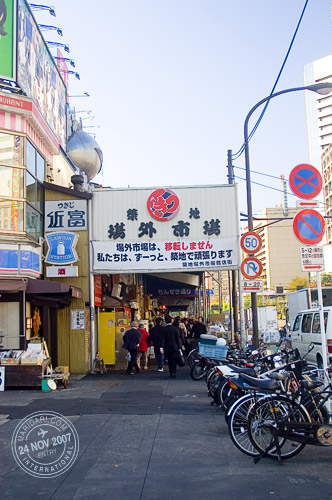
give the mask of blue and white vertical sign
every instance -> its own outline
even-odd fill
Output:
[[[65,231],[78,231],[87,230],[87,202],[84,200],[61,200],[57,201],[45,201],[45,232],[58,231],[64,230]]]
[[[5,367],[0,367],[0,392],[4,391],[5,389]]]
[[[78,239],[78,235],[74,233],[66,232],[56,232],[44,235],[48,245],[48,249],[46,257],[45,262],[56,265],[60,265],[71,264],[78,261],[78,257],[75,249]]]

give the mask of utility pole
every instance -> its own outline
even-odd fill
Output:
[[[236,269],[231,271],[232,281],[232,297],[233,313],[233,317],[234,333],[238,334],[239,330],[238,317],[238,309],[237,286],[237,273]],[[228,184],[234,184],[234,173],[232,159],[232,150],[228,150],[227,154],[228,158]]]

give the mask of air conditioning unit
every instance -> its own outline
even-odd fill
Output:
[[[120,299],[122,298],[121,293],[122,286],[119,284],[113,284],[112,289],[111,296],[115,298]]]

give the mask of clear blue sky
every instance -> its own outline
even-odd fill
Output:
[[[57,18],[41,12],[34,13],[39,23],[53,24],[63,29],[63,39],[52,32],[44,34],[47,39],[68,43],[81,81],[70,75],[70,94],[89,93],[91,97],[71,99],[77,110],[93,110],[94,121],[84,120],[83,124],[99,126],[85,131],[96,133],[96,138],[104,153],[103,172],[93,180],[111,187],[131,186],[227,184],[227,149],[237,151],[243,144],[243,122],[251,107],[270,92],[281,66],[306,0],[240,0],[233,2],[222,0],[81,0],[53,0]],[[308,161],[304,98],[302,91],[274,99],[250,145],[251,169],[279,176],[283,172],[287,177],[294,166]],[[330,10],[332,0],[310,0],[292,51],[276,90],[303,85],[303,65],[330,54],[332,50],[332,34]],[[280,202],[280,194],[276,191],[252,185],[254,213],[264,208],[274,206]],[[235,170],[238,177],[241,210],[246,211],[246,196],[243,170]],[[280,189],[279,181],[252,174],[252,180]],[[244,154],[233,164],[244,168]],[[289,199],[291,207],[295,205],[295,197]]]

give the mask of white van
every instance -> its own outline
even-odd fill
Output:
[[[322,346],[320,332],[320,313],[318,308],[314,308],[300,311],[296,316],[293,327],[290,333],[293,348],[298,350],[302,358],[305,354],[307,360],[312,363],[315,363],[319,368],[323,368]],[[329,364],[332,364],[332,306],[324,307],[324,319],[327,342],[327,351]],[[308,350],[311,343],[314,343],[314,348],[310,353],[306,355]]]

